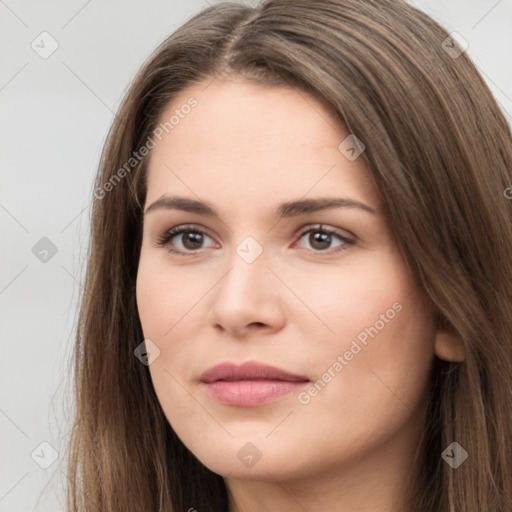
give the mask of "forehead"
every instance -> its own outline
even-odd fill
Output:
[[[362,158],[351,161],[340,151],[339,145],[350,135],[322,102],[302,91],[283,86],[273,87],[250,83],[240,79],[227,81],[205,81],[183,90],[167,107],[160,117],[160,126],[167,126],[151,153],[148,168],[148,200],[155,199],[165,193],[186,193],[203,197],[217,194],[241,205],[247,200],[259,198],[259,205],[266,197],[270,200],[302,197],[307,194],[317,195],[329,192],[334,195],[349,195],[376,206],[378,198],[369,173]]]
[[[190,98],[194,98],[198,104],[187,114],[182,114],[179,120],[174,116],[174,122],[180,121],[166,134],[178,144],[184,140],[193,137],[198,148],[206,147],[210,149],[221,147],[230,146],[232,153],[259,154],[260,149],[266,149],[265,154],[282,148],[283,144],[292,142],[294,151],[301,151],[307,138],[308,145],[319,149],[334,142],[330,138],[339,139],[341,127],[319,101],[305,93],[289,87],[274,87],[258,85],[239,79],[225,81],[202,82],[186,89],[167,106],[160,119],[161,125],[181,111],[188,111],[186,105]]]

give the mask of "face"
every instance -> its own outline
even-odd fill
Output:
[[[390,452],[406,454],[417,443],[428,387],[428,373],[434,353],[435,331],[432,310],[398,251],[382,203],[362,156],[351,150],[349,135],[317,99],[287,87],[266,87],[235,80],[198,84],[182,92],[161,116],[164,123],[178,110],[183,115],[152,149],[148,171],[142,246],[137,278],[137,304],[145,338],[150,340],[154,356],[149,368],[155,389],[168,421],[183,443],[211,470],[228,478],[301,478],[334,470],[369,457],[383,457],[388,465]],[[193,108],[183,108],[192,98],[196,99]],[[208,371],[221,363],[235,364]]]

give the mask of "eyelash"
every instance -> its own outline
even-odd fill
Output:
[[[347,247],[355,244],[355,240],[342,235],[338,231],[324,227],[320,224],[310,227],[299,234],[298,241],[306,234],[312,232],[320,232],[338,237],[344,244],[333,250],[317,251],[313,250],[314,253],[323,254],[333,254],[345,250]],[[210,237],[204,230],[195,225],[184,225],[171,228],[162,235],[159,236],[156,241],[157,245],[162,247],[167,246],[172,239],[177,235],[190,232],[197,233]],[[198,251],[190,251],[184,252],[168,247],[167,250],[171,253],[182,256],[193,256],[197,255]]]

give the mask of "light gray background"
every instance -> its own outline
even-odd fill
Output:
[[[68,367],[74,336],[78,296],[84,274],[92,184],[103,142],[123,93],[142,62],[161,41],[193,14],[208,6],[206,0],[180,1],[104,0],[30,1],[0,0],[0,100],[1,104],[0,199],[1,252],[0,269],[1,344],[0,373],[0,512],[61,511],[65,509],[65,460],[63,456],[68,438],[69,422],[66,401],[71,390]],[[452,31],[458,31],[469,44],[468,51],[512,123],[512,0],[494,0],[420,1],[416,4]],[[42,59],[30,46],[44,30],[58,42],[58,49],[48,58]],[[46,262],[41,262],[31,250],[42,237],[48,237],[57,248],[57,253]],[[49,468],[43,469],[36,462],[51,461],[51,448],[41,442],[48,442],[61,456]]]

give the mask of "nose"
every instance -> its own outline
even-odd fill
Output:
[[[282,303],[284,290],[282,284],[267,266],[268,262],[264,251],[255,261],[247,262],[235,252],[230,261],[230,267],[212,291],[210,299],[213,303],[210,312],[209,321],[216,329],[228,333],[237,338],[247,338],[251,333],[268,334],[279,330],[285,325],[285,317]]]

